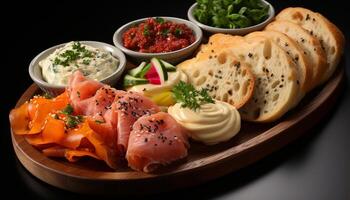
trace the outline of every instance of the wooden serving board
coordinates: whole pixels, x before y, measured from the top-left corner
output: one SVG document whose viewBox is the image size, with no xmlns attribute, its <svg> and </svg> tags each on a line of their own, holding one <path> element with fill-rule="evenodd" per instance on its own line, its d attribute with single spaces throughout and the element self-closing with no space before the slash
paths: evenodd
<svg viewBox="0 0 350 200">
<path fill-rule="evenodd" d="M 187 186 L 198 184 L 224 175 L 246 166 L 262 158 L 286 145 L 300 136 L 309 132 L 307 131 L 324 117 L 327 117 L 328 112 L 336 102 L 336 100 L 340 93 L 341 84 L 344 77 L 344 68 L 339 66 L 333 77 L 323 86 L 305 97 L 299 105 L 277 122 L 266 124 L 256 124 L 243 122 L 241 132 L 230 141 L 213 146 L 208 146 L 192 142 L 188 157 L 187 158 L 162 169 L 154 174 L 148 174 L 133 171 L 125 167 L 117 171 L 113 171 L 107 167 L 104 163 L 90 159 L 81 160 L 75 163 L 70 163 L 62 159 L 54 159 L 46 157 L 38 150 L 33 147 L 25 141 L 24 137 L 12 134 L 13 147 L 18 158 L 25 168 L 35 176 L 45 182 L 57 187 L 79 193 L 100 194 L 134 194 L 136 190 L 138 194 L 144 194 L 156 191 L 164 191 Z M 34 83 L 27 90 L 18 101 L 16 107 L 20 105 L 31 98 L 35 94 L 39 91 L 38 87 Z"/>
</svg>

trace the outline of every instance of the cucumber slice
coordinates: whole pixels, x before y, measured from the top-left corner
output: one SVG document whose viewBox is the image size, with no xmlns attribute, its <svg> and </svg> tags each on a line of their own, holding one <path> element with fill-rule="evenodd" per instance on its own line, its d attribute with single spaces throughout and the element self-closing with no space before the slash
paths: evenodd
<svg viewBox="0 0 350 200">
<path fill-rule="evenodd" d="M 165 68 L 157 58 L 152 58 L 151 61 L 152 66 L 154 67 L 157 72 L 158 75 L 160 79 L 160 83 L 163 84 L 167 79 L 168 81 L 168 76 L 167 72 Z"/>
<path fill-rule="evenodd" d="M 150 83 L 149 82 L 147 79 L 134 77 L 130 75 L 126 75 L 124 78 L 123 84 L 124 86 L 125 87 L 137 85 Z"/>
<path fill-rule="evenodd" d="M 146 73 L 148 72 L 151 67 L 151 63 L 149 63 L 145 66 L 144 66 L 140 73 L 138 74 L 139 76 L 137 77 L 144 78 Z"/>
<path fill-rule="evenodd" d="M 141 77 L 140 74 L 146 65 L 146 62 L 141 62 L 139 66 L 129 71 L 128 74 L 134 77 Z"/>
<path fill-rule="evenodd" d="M 176 67 L 173 65 L 163 60 L 160 60 L 162 64 L 165 68 L 167 72 L 171 72 L 176 71 Z"/>
</svg>

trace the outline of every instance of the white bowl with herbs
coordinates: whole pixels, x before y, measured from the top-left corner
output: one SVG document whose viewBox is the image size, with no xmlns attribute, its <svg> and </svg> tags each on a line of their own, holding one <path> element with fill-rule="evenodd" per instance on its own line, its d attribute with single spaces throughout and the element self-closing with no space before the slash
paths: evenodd
<svg viewBox="0 0 350 200">
<path fill-rule="evenodd" d="M 187 14 L 190 21 L 196 24 L 202 29 L 207 32 L 212 33 L 223 33 L 235 35 L 244 35 L 254 31 L 262 30 L 266 25 L 272 21 L 275 15 L 275 11 L 273 6 L 268 2 L 264 0 L 219 0 L 215 1 L 211 0 L 207 1 L 197 0 L 197 3 L 194 3 L 189 9 Z"/>
<path fill-rule="evenodd" d="M 65 88 L 68 83 L 70 75 L 77 70 L 81 71 L 84 75 L 92 79 L 94 79 L 110 85 L 115 85 L 124 71 L 126 63 L 126 59 L 122 51 L 111 45 L 105 43 L 92 41 L 74 41 L 54 46 L 42 52 L 31 61 L 29 68 L 29 74 L 33 81 L 45 92 L 51 95 L 57 95 L 64 91 Z"/>
</svg>

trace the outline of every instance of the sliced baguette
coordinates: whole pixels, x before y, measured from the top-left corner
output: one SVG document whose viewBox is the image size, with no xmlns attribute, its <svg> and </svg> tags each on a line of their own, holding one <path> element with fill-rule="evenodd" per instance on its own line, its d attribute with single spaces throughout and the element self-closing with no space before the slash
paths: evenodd
<svg viewBox="0 0 350 200">
<path fill-rule="evenodd" d="M 238 109 L 240 108 L 252 97 L 254 85 L 254 77 L 249 67 L 242 63 L 229 51 L 220 51 L 216 57 L 209 57 L 198 60 L 188 60 L 176 66 L 188 75 L 190 83 L 197 89 L 205 88 L 213 98 L 229 103 Z"/>
<path fill-rule="evenodd" d="M 293 40 L 284 34 L 276 31 L 256 31 L 258 32 L 253 32 L 245 36 L 246 38 L 261 37 L 261 36 L 270 38 L 272 40 L 284 50 L 296 64 L 297 76 L 297 84 L 300 84 L 301 93 L 301 97 L 302 96 L 308 91 L 311 89 L 312 67 L 308 62 L 308 61 L 303 53 L 303 51 L 301 47 Z"/>
<path fill-rule="evenodd" d="M 321 83 L 322 82 L 326 81 L 334 72 L 339 62 L 344 50 L 345 38 L 343 34 L 337 27 L 321 14 L 312 11 L 304 8 L 297 7 L 293 8 L 287 8 L 281 11 L 276 17 L 277 20 L 285 20 L 293 22 L 308 30 L 310 34 L 318 38 L 323 49 L 326 52 L 327 58 L 328 67 L 321 79 Z"/>
<path fill-rule="evenodd" d="M 304 54 L 309 60 L 313 69 L 312 85 L 311 88 L 313 88 L 321 84 L 321 80 L 325 73 L 327 68 L 327 64 L 325 51 L 321 48 L 321 44 L 315 36 L 313 36 L 307 31 L 300 26 L 294 23 L 288 21 L 276 20 L 268 25 L 265 30 L 271 30 L 278 31 L 285 34 L 292 39 L 298 43 L 303 49 Z"/>
<path fill-rule="evenodd" d="M 243 119 L 248 121 L 261 122 L 270 122 L 279 118 L 295 105 L 296 98 L 298 96 L 299 86 L 297 85 L 295 64 L 283 49 L 269 39 L 264 37 L 256 37 L 253 39 L 245 39 L 241 37 L 225 35 L 223 34 L 216 34 L 211 37 L 207 46 L 198 53 L 195 59 L 200 60 L 206 57 L 216 57 L 218 56 L 216 52 L 219 49 L 227 49 L 230 51 L 243 62 L 248 65 L 256 78 L 253 97 L 239 110 Z M 217 41 L 213 42 L 213 37 Z"/>
</svg>

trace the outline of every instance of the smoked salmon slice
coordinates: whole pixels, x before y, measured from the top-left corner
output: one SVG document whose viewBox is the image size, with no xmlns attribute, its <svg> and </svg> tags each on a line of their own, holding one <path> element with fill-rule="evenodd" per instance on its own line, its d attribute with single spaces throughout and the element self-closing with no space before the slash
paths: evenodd
<svg viewBox="0 0 350 200">
<path fill-rule="evenodd" d="M 179 124 L 168 114 L 160 111 L 159 107 L 150 99 L 139 93 L 117 90 L 107 85 L 85 78 L 81 72 L 77 71 L 71 77 L 65 92 L 53 99 L 37 96 L 10 112 L 10 120 L 12 131 L 16 134 L 24 136 L 27 142 L 42 151 L 44 155 L 51 157 L 62 157 L 73 163 L 83 157 L 89 157 L 103 161 L 110 167 L 115 169 L 119 166 L 121 161 L 127 160 L 130 167 L 138 171 L 151 172 L 161 165 L 166 165 L 187 156 L 189 145 L 187 136 Z"/>
<path fill-rule="evenodd" d="M 116 108 L 118 112 L 118 148 L 121 153 L 125 153 L 128 147 L 129 137 L 130 133 L 132 129 L 133 125 L 137 119 L 145 115 L 150 115 L 156 113 L 160 111 L 160 109 L 153 101 L 139 93 L 133 92 L 128 92 L 123 95 L 117 97 L 115 102 L 116 104 Z"/>
<path fill-rule="evenodd" d="M 141 117 L 134 123 L 129 140 L 129 144 L 126 155 L 129 166 L 134 170 L 146 172 L 151 172 L 157 169 L 161 165 L 167 165 L 174 161 L 178 160 L 187 156 L 188 152 L 189 144 L 187 136 L 184 132 L 181 127 L 169 114 L 162 112 L 158 112 L 158 113 Z"/>
</svg>

